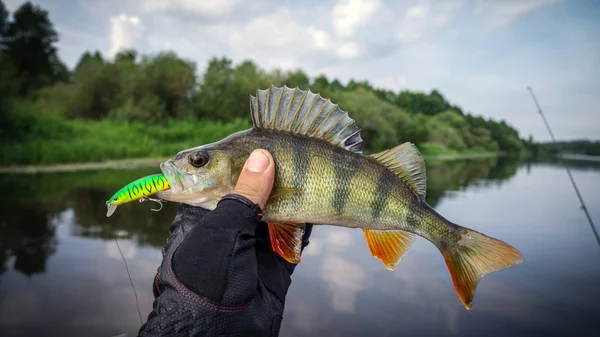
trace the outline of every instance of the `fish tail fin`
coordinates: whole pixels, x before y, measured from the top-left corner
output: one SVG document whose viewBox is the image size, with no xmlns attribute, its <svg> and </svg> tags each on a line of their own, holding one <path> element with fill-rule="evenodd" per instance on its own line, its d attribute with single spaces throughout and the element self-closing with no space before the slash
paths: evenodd
<svg viewBox="0 0 600 337">
<path fill-rule="evenodd" d="M 504 269 L 509 268 L 523 262 L 523 257 L 519 251 L 504 242 L 487 236 L 476 231 L 465 228 L 461 228 L 462 235 L 454 244 L 445 249 L 441 250 L 452 278 L 457 294 L 467 310 L 471 310 L 476 287 L 480 279 L 486 274 Z"/>
</svg>

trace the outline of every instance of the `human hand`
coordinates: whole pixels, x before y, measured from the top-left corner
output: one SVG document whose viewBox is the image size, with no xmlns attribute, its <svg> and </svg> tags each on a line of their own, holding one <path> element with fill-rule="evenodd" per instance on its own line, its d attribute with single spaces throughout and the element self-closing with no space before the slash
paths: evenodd
<svg viewBox="0 0 600 337">
<path fill-rule="evenodd" d="M 267 226 L 261 219 L 261 213 L 273 186 L 275 167 L 273 157 L 266 150 L 256 150 L 248 159 L 232 193 L 222 199 L 215 210 L 210 212 L 198 207 L 182 205 L 171 227 L 169 237 L 163 251 L 163 260 L 154 282 L 155 303 L 153 312 L 149 315 L 148 322 L 140 330 L 140 335 L 167 335 L 186 331 L 204 335 L 208 334 L 277 335 L 281 321 L 285 299 L 295 265 L 287 262 L 271 251 Z M 302 248 L 306 247 L 312 229 L 312 225 L 307 225 L 302 242 Z"/>
</svg>

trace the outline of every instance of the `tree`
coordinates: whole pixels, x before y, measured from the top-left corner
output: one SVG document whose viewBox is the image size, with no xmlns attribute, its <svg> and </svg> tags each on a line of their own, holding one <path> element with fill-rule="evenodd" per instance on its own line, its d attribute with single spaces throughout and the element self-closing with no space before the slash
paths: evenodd
<svg viewBox="0 0 600 337">
<path fill-rule="evenodd" d="M 312 84 L 312 88 L 311 88 L 313 92 L 322 92 L 328 89 L 329 85 L 329 81 L 325 75 L 322 74 L 315 78 Z"/>
<path fill-rule="evenodd" d="M 5 5 L 1 0 L 0 3 L 0 37 L 3 37 L 6 28 L 8 23 L 8 19 L 9 13 Z M 0 49 L 2 45 L 0 43 Z"/>
<path fill-rule="evenodd" d="M 54 45 L 58 40 L 58 36 L 48 16 L 48 12 L 26 1 L 13 15 L 13 20 L 5 26 L 3 42 L 6 52 L 12 61 L 18 75 L 22 80 L 18 91 L 20 95 L 26 95 L 35 90 L 54 83 L 68 80 L 68 72 L 66 67 L 59 59 Z M 3 12 L 2 16 L 7 17 Z"/>
<path fill-rule="evenodd" d="M 224 120 L 231 118 L 232 111 L 232 107 L 237 105 L 234 98 L 230 96 L 233 76 L 232 61 L 224 57 L 220 58 L 215 57 L 210 60 L 207 68 L 203 75 L 196 98 L 196 106 L 199 117 Z"/>
<path fill-rule="evenodd" d="M 289 72 L 287 75 L 287 79 L 285 81 L 285 83 L 288 87 L 293 88 L 297 87 L 303 90 L 305 90 L 309 89 L 310 81 L 310 80 L 306 73 L 299 69 L 293 72 Z"/>
<path fill-rule="evenodd" d="M 437 90 L 433 90 L 429 95 L 421 92 L 412 92 L 403 90 L 397 95 L 395 103 L 399 106 L 414 114 L 418 113 L 422 113 L 428 116 L 432 116 L 452 108 L 441 94 Z"/>
<path fill-rule="evenodd" d="M 6 51 L 5 37 L 5 33 L 8 22 L 9 13 L 6 9 L 4 3 L 0 0 L 0 124 L 6 125 L 8 124 L 5 119 L 8 112 L 7 110 L 10 100 L 16 93 L 19 83 L 16 74 L 16 70 L 11 58 Z"/>
<path fill-rule="evenodd" d="M 180 58 L 174 53 L 168 52 L 158 54 L 156 57 L 144 60 L 143 73 L 143 83 L 139 83 L 145 90 L 153 94 L 164 103 L 166 114 L 171 117 L 183 117 L 187 116 L 191 98 L 194 88 L 196 80 L 195 71 L 195 63 L 186 61 Z"/>
</svg>

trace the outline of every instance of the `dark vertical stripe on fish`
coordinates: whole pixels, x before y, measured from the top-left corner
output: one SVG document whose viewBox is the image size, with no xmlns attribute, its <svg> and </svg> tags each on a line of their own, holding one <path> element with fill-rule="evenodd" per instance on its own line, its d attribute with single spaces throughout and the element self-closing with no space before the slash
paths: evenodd
<svg viewBox="0 0 600 337">
<path fill-rule="evenodd" d="M 335 181 L 336 183 L 334 192 L 332 196 L 331 203 L 337 215 L 343 214 L 346 205 L 350 196 L 350 190 L 352 181 L 354 176 L 358 171 L 358 165 L 360 165 L 360 160 L 356 158 L 350 163 L 349 167 L 355 168 L 351 170 L 346 167 L 339 165 L 335 165 L 334 168 Z M 333 163 L 339 163 L 344 161 L 344 157 L 348 155 L 348 151 L 337 146 L 334 150 L 334 156 Z"/>
<path fill-rule="evenodd" d="M 371 206 L 372 214 L 372 219 L 377 221 L 380 217 L 386 205 L 392 190 L 392 185 L 389 180 L 386 172 L 381 174 L 377 184 L 377 192 L 375 193 L 375 197 Z"/>
<path fill-rule="evenodd" d="M 300 146 L 294 146 L 294 171 L 293 184 L 295 188 L 302 189 L 305 185 L 310 165 L 308 151 Z"/>
</svg>

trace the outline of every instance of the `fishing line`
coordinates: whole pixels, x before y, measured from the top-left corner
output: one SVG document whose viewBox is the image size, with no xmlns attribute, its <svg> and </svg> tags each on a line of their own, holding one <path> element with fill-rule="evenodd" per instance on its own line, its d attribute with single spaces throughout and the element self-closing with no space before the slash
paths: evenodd
<svg viewBox="0 0 600 337">
<path fill-rule="evenodd" d="M 135 298 L 136 306 L 140 322 L 140 324 L 143 324 L 143 321 L 139 305 L 137 293 L 133 282 L 131 276 L 130 272 L 128 268 L 128 265 L 125 258 L 123 253 L 122 252 L 116 236 L 116 234 L 115 233 L 114 240 L 124 263 L 130 283 L 132 287 Z"/>
<path fill-rule="evenodd" d="M 532 88 L 530 86 L 526 86 L 529 91 L 538 110 L 538 112 L 541 116 L 551 137 L 555 147 L 558 153 L 559 158 L 563 164 L 567 172 L 573 186 L 578 197 L 582 208 L 585 213 L 591 228 L 599 245 L 600 245 L 600 237 L 597 231 L 583 199 L 576 184 L 568 166 L 565 160 L 563 159 L 562 154 L 557 143 L 548 123 L 546 119 L 535 95 Z"/>
</svg>

